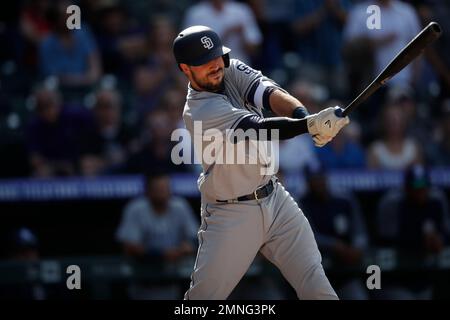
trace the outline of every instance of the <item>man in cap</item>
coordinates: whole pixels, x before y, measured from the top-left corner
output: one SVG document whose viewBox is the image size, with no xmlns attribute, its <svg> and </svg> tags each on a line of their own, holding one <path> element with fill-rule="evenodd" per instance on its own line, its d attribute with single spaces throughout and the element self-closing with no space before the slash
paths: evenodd
<svg viewBox="0 0 450 320">
<path fill-rule="evenodd" d="M 301 299 L 337 299 L 337 295 L 331 286 L 322 267 L 320 254 L 309 223 L 295 201 L 277 180 L 274 167 L 275 160 L 268 155 L 272 143 L 309 132 L 317 146 L 325 146 L 350 120 L 342 115 L 342 109 L 338 107 L 324 109 L 317 114 L 309 115 L 302 103 L 288 93 L 273 81 L 239 60 L 229 58 L 230 49 L 224 46 L 216 32 L 205 26 L 194 26 L 181 31 L 174 41 L 173 50 L 179 67 L 189 80 L 187 99 L 183 113 L 184 122 L 193 139 L 197 158 L 201 159 L 203 170 L 198 180 L 202 200 L 200 229 L 198 233 L 199 247 L 189 290 L 185 293 L 185 299 L 226 299 L 244 275 L 257 254 L 259 252 L 278 267 Z M 270 112 L 278 117 L 264 118 L 265 112 Z"/>
</svg>

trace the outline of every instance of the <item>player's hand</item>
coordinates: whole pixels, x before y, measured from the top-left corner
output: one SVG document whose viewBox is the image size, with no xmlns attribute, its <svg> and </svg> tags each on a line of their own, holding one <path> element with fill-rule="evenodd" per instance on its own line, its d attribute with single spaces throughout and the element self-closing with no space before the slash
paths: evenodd
<svg viewBox="0 0 450 320">
<path fill-rule="evenodd" d="M 322 147 L 332 140 L 332 137 L 328 136 L 324 136 L 319 134 L 315 134 L 317 135 L 312 136 L 312 138 L 314 142 L 315 146 L 320 147 Z"/>
<path fill-rule="evenodd" d="M 350 122 L 348 116 L 344 117 L 343 118 L 342 113 L 343 109 L 337 106 L 335 107 L 330 107 L 320 111 L 321 112 L 306 117 L 307 119 L 308 130 L 312 137 L 316 146 L 321 147 L 323 146 L 334 138 L 340 130 Z"/>
</svg>

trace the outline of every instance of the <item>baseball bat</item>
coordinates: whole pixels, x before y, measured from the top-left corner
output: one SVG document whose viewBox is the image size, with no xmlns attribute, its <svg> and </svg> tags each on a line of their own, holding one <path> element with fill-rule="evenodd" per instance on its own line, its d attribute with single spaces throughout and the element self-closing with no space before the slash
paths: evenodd
<svg viewBox="0 0 450 320">
<path fill-rule="evenodd" d="M 418 34 L 400 51 L 371 83 L 342 111 L 342 116 L 346 116 L 353 110 L 362 103 L 390 79 L 403 69 L 408 64 L 422 53 L 426 47 L 437 39 L 441 35 L 442 31 L 440 25 L 436 22 L 431 22 Z"/>
</svg>

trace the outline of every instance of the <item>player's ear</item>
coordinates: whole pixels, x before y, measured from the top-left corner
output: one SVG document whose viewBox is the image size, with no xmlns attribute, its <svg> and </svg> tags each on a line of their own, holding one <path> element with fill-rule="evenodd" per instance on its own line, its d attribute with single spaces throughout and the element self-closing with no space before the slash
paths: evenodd
<svg viewBox="0 0 450 320">
<path fill-rule="evenodd" d="M 184 72 L 187 76 L 189 73 L 189 69 L 187 64 L 180 63 L 179 65 L 178 65 L 181 71 Z"/>
</svg>

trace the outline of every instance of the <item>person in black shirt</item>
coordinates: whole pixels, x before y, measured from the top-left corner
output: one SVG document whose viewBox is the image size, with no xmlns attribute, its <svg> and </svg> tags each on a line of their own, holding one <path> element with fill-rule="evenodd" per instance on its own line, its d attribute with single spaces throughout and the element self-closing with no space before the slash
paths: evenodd
<svg viewBox="0 0 450 320">
<path fill-rule="evenodd" d="M 368 244 L 368 238 L 365 225 L 360 212 L 359 207 L 355 199 L 350 194 L 338 193 L 332 190 L 328 187 L 326 174 L 320 166 L 313 167 L 308 165 L 304 171 L 308 187 L 308 191 L 304 197 L 298 201 L 303 206 L 305 214 L 309 220 L 314 231 L 319 248 L 324 258 L 332 262 L 335 267 L 345 271 L 352 267 L 357 267 L 361 261 L 363 250 Z M 336 291 L 341 299 L 368 299 L 367 290 L 364 287 L 364 281 L 359 279 L 352 274 L 345 272 L 334 277 L 330 273 L 330 280 L 333 284 Z"/>
<path fill-rule="evenodd" d="M 432 188 L 428 174 L 424 166 L 413 166 L 405 172 L 403 190 L 394 190 L 387 193 L 382 199 L 378 208 L 376 233 L 379 245 L 394 248 L 405 254 L 411 255 L 417 259 L 424 259 L 429 255 L 440 253 L 448 240 L 449 230 L 448 207 L 447 199 L 442 191 L 437 188 Z M 430 280 L 430 273 L 422 270 L 419 277 L 416 273 L 402 272 L 384 280 L 381 298 L 386 299 L 432 299 L 432 288 Z"/>
</svg>

